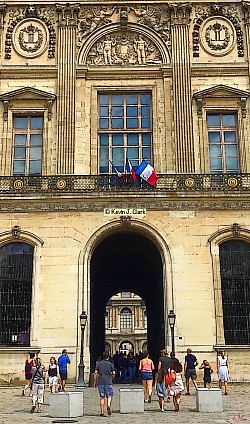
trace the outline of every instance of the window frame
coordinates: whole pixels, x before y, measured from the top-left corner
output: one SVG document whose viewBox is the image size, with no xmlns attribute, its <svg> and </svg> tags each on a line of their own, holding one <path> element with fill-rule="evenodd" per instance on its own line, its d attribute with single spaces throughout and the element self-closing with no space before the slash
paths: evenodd
<svg viewBox="0 0 250 424">
<path fill-rule="evenodd" d="M 132 331 L 133 329 L 133 314 L 131 309 L 127 307 L 125 307 L 121 309 L 120 314 L 120 330 L 123 331 Z M 128 324 L 129 323 L 132 325 L 128 326 Z M 122 324 L 126 324 L 125 326 Z"/>
</svg>

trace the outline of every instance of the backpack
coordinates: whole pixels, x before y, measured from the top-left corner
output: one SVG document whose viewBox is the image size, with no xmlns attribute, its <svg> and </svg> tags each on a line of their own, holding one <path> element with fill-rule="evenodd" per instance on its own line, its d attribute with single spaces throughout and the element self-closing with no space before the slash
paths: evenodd
<svg viewBox="0 0 250 424">
<path fill-rule="evenodd" d="M 28 373 L 26 374 L 31 373 L 32 373 L 32 368 L 31 363 L 26 362 L 25 365 L 25 373 Z"/>
<path fill-rule="evenodd" d="M 172 370 L 169 370 L 165 376 L 165 383 L 166 385 L 170 385 L 174 383 L 176 380 L 176 372 Z"/>
</svg>

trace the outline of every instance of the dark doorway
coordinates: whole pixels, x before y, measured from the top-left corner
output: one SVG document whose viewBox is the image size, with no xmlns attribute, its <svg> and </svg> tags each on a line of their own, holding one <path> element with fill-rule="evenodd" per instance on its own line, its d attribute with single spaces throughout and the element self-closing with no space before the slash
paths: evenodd
<svg viewBox="0 0 250 424">
<path fill-rule="evenodd" d="M 92 256 L 91 263 L 90 311 L 90 341 L 91 371 L 93 371 L 97 357 L 105 350 L 105 315 L 106 305 L 111 296 L 120 291 L 130 291 L 136 293 L 144 300 L 147 310 L 147 327 L 148 349 L 152 358 L 156 363 L 159 356 L 159 352 L 165 345 L 164 301 L 163 290 L 163 268 L 161 256 L 157 248 L 154 243 L 142 234 L 132 231 L 121 231 L 108 236 L 98 244 Z"/>
</svg>

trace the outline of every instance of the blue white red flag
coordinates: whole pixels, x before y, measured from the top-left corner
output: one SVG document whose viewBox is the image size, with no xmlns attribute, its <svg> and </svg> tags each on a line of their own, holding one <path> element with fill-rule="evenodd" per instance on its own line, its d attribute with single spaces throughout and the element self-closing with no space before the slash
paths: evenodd
<svg viewBox="0 0 250 424">
<path fill-rule="evenodd" d="M 151 185 L 155 185 L 158 179 L 156 172 L 152 166 L 144 160 L 143 160 L 139 166 L 138 167 L 136 171 L 135 170 L 136 175 L 138 175 L 146 181 Z"/>
<path fill-rule="evenodd" d="M 111 160 L 108 159 L 110 163 L 111 164 L 113 169 L 118 176 L 118 177 L 123 178 L 124 178 L 124 173 L 119 172 L 118 170 Z"/>
<path fill-rule="evenodd" d="M 135 181 L 136 179 L 136 175 L 131 163 L 128 158 L 129 157 L 126 157 L 126 161 L 125 170 L 131 174 L 133 180 Z"/>
</svg>

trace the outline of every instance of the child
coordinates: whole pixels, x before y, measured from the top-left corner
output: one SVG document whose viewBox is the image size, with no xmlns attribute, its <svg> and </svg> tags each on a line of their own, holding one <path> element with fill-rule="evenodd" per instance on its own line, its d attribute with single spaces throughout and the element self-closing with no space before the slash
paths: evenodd
<svg viewBox="0 0 250 424">
<path fill-rule="evenodd" d="M 156 381 L 156 390 L 159 400 L 159 405 L 162 412 L 164 412 L 164 400 L 166 396 L 166 395 L 165 376 L 162 369 L 160 369 L 157 374 Z"/>
<path fill-rule="evenodd" d="M 204 384 L 204 389 L 208 385 L 209 390 L 211 387 L 211 375 L 213 372 L 210 365 L 207 360 L 203 360 L 203 362 L 199 369 L 203 369 L 204 371 L 204 378 L 203 376 Z"/>
</svg>

